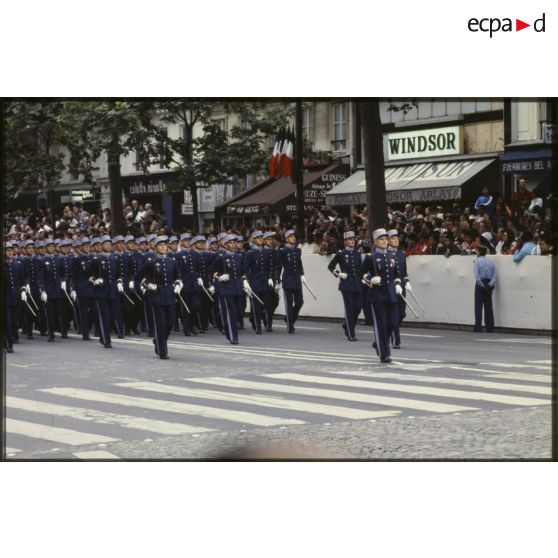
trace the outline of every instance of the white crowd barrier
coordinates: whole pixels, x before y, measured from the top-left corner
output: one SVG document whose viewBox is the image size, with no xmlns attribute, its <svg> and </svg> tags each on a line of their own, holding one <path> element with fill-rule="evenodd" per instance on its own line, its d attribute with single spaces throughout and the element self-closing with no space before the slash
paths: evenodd
<svg viewBox="0 0 558 558">
<path fill-rule="evenodd" d="M 474 280 L 473 263 L 476 256 L 457 256 L 447 257 L 439 256 L 414 256 L 407 258 L 408 275 L 413 286 L 413 292 L 423 306 L 425 313 L 420 312 L 412 298 L 410 300 L 419 313 L 419 320 L 408 310 L 406 322 L 419 323 L 474 325 Z M 551 282 L 552 256 L 528 256 L 518 264 L 513 262 L 511 256 L 487 256 L 496 263 L 496 286 L 493 296 L 493 304 L 496 327 L 542 330 L 552 330 L 551 315 L 552 301 Z M 303 287 L 304 305 L 300 313 L 300 317 L 344 318 L 344 311 L 341 295 L 338 290 L 338 280 L 326 269 L 331 257 L 315 255 L 302 255 L 306 280 L 318 300 L 313 299 L 307 289 Z M 277 313 L 284 314 L 283 291 Z"/>
</svg>

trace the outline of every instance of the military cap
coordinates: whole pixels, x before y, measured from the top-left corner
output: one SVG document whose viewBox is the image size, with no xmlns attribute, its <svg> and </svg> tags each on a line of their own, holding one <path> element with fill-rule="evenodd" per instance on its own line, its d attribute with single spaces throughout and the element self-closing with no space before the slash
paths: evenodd
<svg viewBox="0 0 558 558">
<path fill-rule="evenodd" d="M 111 242 L 111 237 L 107 235 L 102 235 L 99 239 L 99 241 L 101 244 L 105 242 Z"/>
<path fill-rule="evenodd" d="M 207 241 L 209 245 L 210 244 L 215 243 L 218 241 L 216 237 L 212 236 L 210 237 L 209 237 Z"/>
<path fill-rule="evenodd" d="M 276 235 L 276 233 L 272 231 L 268 231 L 270 232 L 265 232 L 263 236 L 264 240 L 271 237 L 275 237 Z"/>
<path fill-rule="evenodd" d="M 380 228 L 373 231 L 373 240 L 377 240 L 379 237 L 386 236 L 388 235 L 387 231 L 383 228 Z"/>
<path fill-rule="evenodd" d="M 223 239 L 224 243 L 226 243 L 237 240 L 237 236 L 233 234 L 228 234 L 230 235 L 226 235 Z"/>
<path fill-rule="evenodd" d="M 44 247 L 46 247 L 50 245 L 55 244 L 55 241 L 51 238 L 48 238 L 43 241 Z"/>
<path fill-rule="evenodd" d="M 399 236 L 399 231 L 396 229 L 392 229 L 387 232 L 389 238 L 390 238 L 394 236 Z"/>
<path fill-rule="evenodd" d="M 264 236 L 264 233 L 261 231 L 254 231 L 251 236 L 251 237 L 255 239 L 255 238 L 259 238 Z"/>
<path fill-rule="evenodd" d="M 157 237 L 157 235 L 155 234 L 149 234 L 147 237 L 147 242 L 150 242 L 156 239 Z"/>
<path fill-rule="evenodd" d="M 139 244 L 147 243 L 147 239 L 145 237 L 141 236 L 136 239 L 136 243 Z"/>
<path fill-rule="evenodd" d="M 169 239 L 168 236 L 164 235 L 160 235 L 162 236 L 157 236 L 155 239 L 155 245 L 156 245 L 163 242 L 168 243 Z"/>
<path fill-rule="evenodd" d="M 180 240 L 188 240 L 192 237 L 191 233 L 185 232 L 187 233 L 182 233 L 180 236 Z"/>
<path fill-rule="evenodd" d="M 217 238 L 218 238 L 219 241 L 223 240 L 228 236 L 227 233 L 223 232 L 222 232 L 220 233 L 219 233 Z"/>
<path fill-rule="evenodd" d="M 23 247 L 25 247 L 29 245 L 33 245 L 34 243 L 34 241 L 30 239 L 28 239 L 23 242 Z"/>
<path fill-rule="evenodd" d="M 126 236 L 125 236 L 124 240 L 126 243 L 130 242 L 134 242 L 135 240 L 134 236 L 132 235 L 128 235 Z"/>
<path fill-rule="evenodd" d="M 169 237 L 169 243 L 178 242 L 178 238 L 174 235 Z"/>
<path fill-rule="evenodd" d="M 191 240 L 191 244 L 194 244 L 201 241 L 203 242 L 207 241 L 206 240 L 205 236 L 201 235 L 195 235 Z"/>
<path fill-rule="evenodd" d="M 344 233 L 344 239 L 346 240 L 348 239 L 355 238 L 355 233 L 353 231 L 349 231 Z"/>
<path fill-rule="evenodd" d="M 112 243 L 114 244 L 120 242 L 124 242 L 124 237 L 121 235 L 117 235 L 112 238 Z"/>
<path fill-rule="evenodd" d="M 284 238 L 286 239 L 290 236 L 295 234 L 294 230 L 290 229 L 292 230 L 287 230 L 284 234 Z"/>
<path fill-rule="evenodd" d="M 90 241 L 89 237 L 85 236 L 80 238 L 80 245 L 89 244 L 90 242 Z"/>
</svg>

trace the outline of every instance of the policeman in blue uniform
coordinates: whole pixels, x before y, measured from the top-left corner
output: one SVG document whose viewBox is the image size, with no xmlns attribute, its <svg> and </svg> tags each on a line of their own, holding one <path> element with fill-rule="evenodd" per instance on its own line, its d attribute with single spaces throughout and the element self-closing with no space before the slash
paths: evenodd
<svg viewBox="0 0 558 558">
<path fill-rule="evenodd" d="M 14 258 L 14 250 L 11 242 L 4 243 L 4 251 L 5 257 L 3 278 L 4 282 L 4 327 L 5 335 L 4 342 L 7 353 L 13 353 L 14 335 L 14 329 L 19 322 L 22 302 L 27 303 L 26 280 L 24 269 L 24 265 L 22 261 Z"/>
<path fill-rule="evenodd" d="M 25 303 L 23 306 L 25 327 L 27 335 L 27 339 L 33 339 L 34 322 L 37 326 L 40 331 L 46 331 L 46 326 L 42 330 L 39 320 L 44 321 L 43 313 L 39 310 L 40 293 L 38 292 L 37 279 L 39 260 L 35 252 L 35 248 L 33 240 L 26 240 L 23 245 L 24 254 L 20 258 L 24 267 L 24 274 L 27 280 L 26 289 L 29 306 Z"/>
<path fill-rule="evenodd" d="M 40 297 L 46 306 L 46 310 L 48 334 L 48 342 L 54 342 L 55 336 L 56 322 L 58 321 L 62 338 L 67 338 L 67 333 L 68 327 L 63 290 L 67 288 L 67 278 L 64 274 L 64 267 L 61 257 L 55 253 L 55 243 L 53 239 L 46 239 L 44 242 L 46 253 L 41 259 L 41 264 L 38 270 L 38 281 L 40 293 Z"/>
<path fill-rule="evenodd" d="M 63 296 L 62 303 L 66 316 L 67 323 L 69 324 L 73 318 L 76 330 L 79 326 L 76 312 L 75 311 L 75 299 L 76 295 L 73 286 L 72 268 L 73 258 L 71 255 L 72 241 L 67 239 L 62 239 L 59 244 L 60 257 L 62 271 L 64 278 L 64 285 L 62 295 Z"/>
<path fill-rule="evenodd" d="M 123 235 L 115 235 L 111 241 L 111 252 L 109 258 L 111 261 L 111 267 L 114 272 L 113 280 L 116 285 L 116 295 L 111 306 L 112 316 L 112 323 L 115 323 L 118 338 L 121 339 L 125 337 L 125 317 L 129 312 L 129 302 L 125 295 L 130 280 L 129 263 L 129 254 L 125 252 L 125 243 Z"/>
<path fill-rule="evenodd" d="M 388 251 L 394 254 L 397 269 L 399 276 L 402 280 L 401 285 L 403 297 L 406 297 L 407 291 L 411 292 L 412 287 L 407 274 L 406 257 L 403 251 L 399 249 L 399 230 L 393 229 L 388 231 Z M 399 350 L 401 345 L 400 332 L 400 326 L 406 315 L 406 304 L 404 300 L 398 296 L 397 304 L 398 312 L 398 319 L 394 326 L 391 337 L 392 347 Z"/>
<path fill-rule="evenodd" d="M 138 283 L 137 278 L 140 266 L 138 257 L 139 251 L 136 241 L 133 235 L 127 235 L 124 239 L 126 247 L 126 252 L 128 259 L 128 278 L 124 285 L 124 291 L 129 297 L 133 304 L 128 301 L 129 307 L 129 312 L 125 317 L 125 326 L 126 330 L 125 335 L 130 333 L 139 334 L 138 325 L 143 312 L 143 304 L 141 298 L 138 294 L 137 289 Z"/>
<path fill-rule="evenodd" d="M 153 312 L 151 306 L 150 297 L 144 297 L 145 312 L 147 325 L 147 336 L 153 338 L 155 334 L 154 329 L 153 316 Z M 146 237 L 148 249 L 144 253 L 145 259 L 144 257 L 143 265 L 144 265 L 151 261 L 155 255 L 154 246 L 154 242 L 157 236 L 154 234 L 150 234 Z"/>
<path fill-rule="evenodd" d="M 148 257 L 149 251 L 149 247 L 147 242 L 147 238 L 142 236 L 136 239 L 136 243 L 138 250 L 134 253 L 134 257 L 136 264 L 135 283 L 134 285 L 138 300 L 141 301 L 139 309 L 140 331 L 143 333 L 148 333 L 148 328 L 146 302 L 144 296 L 145 288 L 140 285 L 140 274 L 144 264 Z"/>
<path fill-rule="evenodd" d="M 402 293 L 401 282 L 393 253 L 387 250 L 388 242 L 388 235 L 385 229 L 381 228 L 373 231 L 373 238 L 375 246 L 371 253 L 364 260 L 362 270 L 364 274 L 363 278 L 369 286 L 367 296 L 367 303 L 371 305 L 376 343 L 376 351 L 382 363 L 392 363 L 389 337 L 398 318 L 397 309 L 397 297 Z"/>
<path fill-rule="evenodd" d="M 238 326 L 239 320 L 238 315 L 242 310 L 242 299 L 245 295 L 242 284 L 244 275 L 243 260 L 242 254 L 235 250 L 235 246 L 237 239 L 236 235 L 232 234 L 224 237 L 223 242 L 225 247 L 224 251 L 219 253 L 215 260 L 212 270 L 213 276 L 219 285 L 219 289 L 221 308 L 221 313 L 225 334 L 231 344 L 238 344 Z"/>
<path fill-rule="evenodd" d="M 363 302 L 362 265 L 361 255 L 355 248 L 356 242 L 355 233 L 351 231 L 344 233 L 345 248 L 336 252 L 328 265 L 328 269 L 333 275 L 339 279 L 339 290 L 343 297 L 345 320 L 343 328 L 349 341 L 357 341 L 355 333 L 355 329 L 358 317 L 361 311 Z"/>
<path fill-rule="evenodd" d="M 200 327 L 199 314 L 201 306 L 201 293 L 200 278 L 198 270 L 198 255 L 195 250 L 191 249 L 192 236 L 188 236 L 183 239 L 183 249 L 174 256 L 178 266 L 178 271 L 182 286 L 181 295 L 187 307 L 179 300 L 180 308 L 180 313 L 183 326 L 183 331 L 185 336 L 197 335 Z M 187 249 L 184 245 L 187 244 Z"/>
<path fill-rule="evenodd" d="M 210 262 L 212 259 L 206 249 L 206 237 L 203 235 L 197 235 L 191 239 L 192 252 L 194 253 L 198 276 L 197 283 L 200 290 L 198 291 L 200 299 L 198 314 L 198 325 L 199 333 L 206 334 L 209 324 L 209 318 L 212 302 L 208 295 L 210 284 Z"/>
<path fill-rule="evenodd" d="M 279 292 L 281 287 L 280 282 L 280 253 L 276 245 L 276 232 L 269 231 L 264 234 L 264 252 L 266 256 L 266 261 L 269 268 L 269 275 L 273 283 L 273 287 L 269 282 L 270 288 L 266 291 L 264 301 L 265 307 L 265 311 L 263 316 L 266 332 L 273 332 L 273 320 L 275 312 L 279 304 Z"/>
<path fill-rule="evenodd" d="M 206 285 L 208 285 L 207 289 L 213 299 L 212 303 L 207 296 L 208 304 L 208 318 L 211 325 L 222 330 L 222 327 L 219 326 L 220 322 L 219 311 L 215 286 L 211 271 L 212 268 L 219 249 L 218 237 L 212 236 L 207 239 L 207 250 L 204 254 L 206 262 L 206 269 L 207 273 L 204 280 Z"/>
<path fill-rule="evenodd" d="M 264 311 L 263 302 L 265 305 L 265 300 L 270 288 L 273 289 L 274 285 L 270 272 L 270 256 L 269 251 L 266 253 L 263 248 L 264 238 L 264 233 L 261 231 L 254 231 L 251 238 L 254 244 L 250 250 L 245 254 L 245 271 L 247 280 L 252 291 L 256 296 L 251 299 L 251 320 L 253 328 L 257 334 L 262 334 L 262 320 Z"/>
<path fill-rule="evenodd" d="M 475 319 L 474 332 L 482 332 L 482 316 L 484 307 L 484 319 L 486 328 L 486 332 L 491 333 L 494 331 L 494 316 L 493 311 L 492 296 L 496 283 L 496 271 L 494 262 L 486 258 L 488 247 L 481 245 L 477 247 L 478 256 L 473 263 L 475 279 Z"/>
<path fill-rule="evenodd" d="M 294 325 L 298 317 L 300 310 L 304 303 L 302 289 L 302 285 L 305 281 L 304 272 L 301 256 L 301 250 L 297 245 L 297 240 L 294 230 L 289 230 L 285 232 L 286 245 L 280 249 L 280 266 L 282 270 L 281 281 L 284 294 L 284 300 L 288 333 L 295 333 Z"/>
<path fill-rule="evenodd" d="M 146 299 L 149 299 L 154 323 L 155 336 L 153 341 L 155 353 L 162 359 L 169 359 L 167 342 L 173 327 L 175 295 L 181 292 L 182 286 L 179 276 L 179 265 L 176 259 L 167 255 L 168 247 L 168 236 L 157 236 L 154 242 L 156 255 L 146 262 L 142 270 L 142 282 L 146 288 Z"/>
</svg>

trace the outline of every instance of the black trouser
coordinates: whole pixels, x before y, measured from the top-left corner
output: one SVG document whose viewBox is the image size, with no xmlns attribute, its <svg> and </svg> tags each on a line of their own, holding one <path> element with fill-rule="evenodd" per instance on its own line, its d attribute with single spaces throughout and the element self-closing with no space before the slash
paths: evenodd
<svg viewBox="0 0 558 558">
<path fill-rule="evenodd" d="M 111 314 L 110 307 L 114 302 L 114 300 L 109 298 L 98 298 L 96 302 L 99 322 L 100 338 L 100 343 L 103 345 L 107 345 L 111 343 Z"/>
<path fill-rule="evenodd" d="M 98 321 L 97 308 L 95 303 L 96 299 L 92 297 L 79 296 L 77 299 L 79 310 L 79 314 L 82 339 L 88 339 L 90 334 L 91 324 L 93 322 Z"/>
<path fill-rule="evenodd" d="M 475 287 L 475 323 L 474 330 L 479 332 L 482 331 L 482 319 L 483 307 L 484 309 L 484 317 L 486 329 L 487 332 L 494 332 L 494 318 L 492 300 L 493 287 L 490 287 L 490 279 L 483 279 L 483 288 L 476 284 Z"/>
<path fill-rule="evenodd" d="M 173 304 L 169 305 L 151 304 L 151 308 L 155 333 L 154 340 L 156 354 L 163 356 L 168 354 L 168 349 L 167 342 L 173 327 L 175 313 Z"/>
<path fill-rule="evenodd" d="M 256 292 L 254 297 L 250 300 L 251 312 L 251 321 L 254 329 L 257 333 L 261 333 L 262 329 L 261 327 L 262 323 L 262 319 L 264 311 L 265 306 L 260 302 L 260 300 L 265 303 L 266 296 L 266 292 Z M 267 328 L 267 320 L 264 320 L 266 324 Z"/>
<path fill-rule="evenodd" d="M 128 311 L 125 317 L 125 326 L 127 332 L 131 330 L 137 330 L 139 322 L 142 318 L 143 314 L 143 303 L 137 294 L 135 290 L 131 290 L 128 295 L 134 304 L 131 304 L 128 300 Z"/>
<path fill-rule="evenodd" d="M 55 298 L 47 297 L 46 309 L 48 333 L 49 339 L 55 339 L 56 320 L 58 319 L 61 335 L 67 335 L 68 329 L 68 325 L 66 309 L 64 301 L 60 298 Z"/>
<path fill-rule="evenodd" d="M 224 329 L 227 339 L 232 343 L 238 343 L 238 314 L 241 307 L 241 302 L 238 295 L 220 295 L 221 315 Z"/>
<path fill-rule="evenodd" d="M 391 356 L 389 339 L 394 326 L 397 322 L 398 318 L 397 309 L 397 302 L 372 302 L 371 307 L 375 337 L 376 347 L 376 351 L 380 358 Z"/>
<path fill-rule="evenodd" d="M 120 292 L 115 299 L 111 299 L 112 302 L 109 308 L 111 317 L 111 328 L 114 324 L 118 337 L 123 337 L 125 332 L 124 326 L 123 311 L 123 303 L 122 298 L 125 298 Z"/>
<path fill-rule="evenodd" d="M 13 345 L 14 335 L 14 325 L 17 321 L 18 307 L 20 305 L 5 305 L 4 316 L 5 321 L 4 326 L 4 341 L 5 347 L 11 349 Z"/>
<path fill-rule="evenodd" d="M 355 329 L 357 320 L 362 308 L 362 291 L 356 292 L 349 292 L 341 291 L 343 298 L 344 307 L 345 327 L 346 334 L 348 338 L 355 338 Z"/>
<path fill-rule="evenodd" d="M 285 308 L 288 330 L 290 331 L 294 328 L 294 324 L 297 319 L 304 302 L 303 297 L 302 288 L 298 289 L 284 289 L 284 296 Z"/>
<path fill-rule="evenodd" d="M 394 325 L 393 330 L 391 337 L 392 344 L 398 346 L 401 344 L 400 333 L 400 326 L 402 322 L 406 316 L 406 305 L 405 301 L 398 297 L 397 305 L 398 317 L 397 323 Z M 403 296 L 406 297 L 406 291 L 403 287 Z"/>
<path fill-rule="evenodd" d="M 187 310 L 184 305 L 180 300 L 180 313 L 183 326 L 183 332 L 187 335 L 195 328 L 201 329 L 201 321 L 200 317 L 201 301 L 200 293 L 195 291 L 183 291 L 181 293 L 182 298 L 189 309 Z"/>
</svg>

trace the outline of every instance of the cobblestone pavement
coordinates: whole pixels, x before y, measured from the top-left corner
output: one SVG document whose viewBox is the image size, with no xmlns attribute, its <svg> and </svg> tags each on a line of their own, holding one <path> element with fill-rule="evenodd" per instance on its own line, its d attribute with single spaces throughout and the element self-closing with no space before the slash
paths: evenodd
<svg viewBox="0 0 558 558">
<path fill-rule="evenodd" d="M 74 336 L 49 345 L 42 339 L 22 340 L 7 360 L 6 458 L 11 459 L 346 459 L 549 459 L 551 450 L 551 344 L 547 337 L 505 334 L 485 335 L 463 331 L 403 329 L 403 349 L 395 352 L 393 365 L 380 364 L 371 349 L 372 332 L 361 329 L 358 343 L 347 343 L 336 323 L 301 321 L 295 335 L 287 335 L 280 323 L 273 334 L 258 337 L 251 331 L 242 332 L 240 345 L 233 347 L 215 330 L 191 339 L 173 333 L 169 344 L 171 361 L 155 359 L 150 338 L 136 336 L 114 342 L 114 349 L 108 352 L 95 342 L 85 343 Z"/>
</svg>

